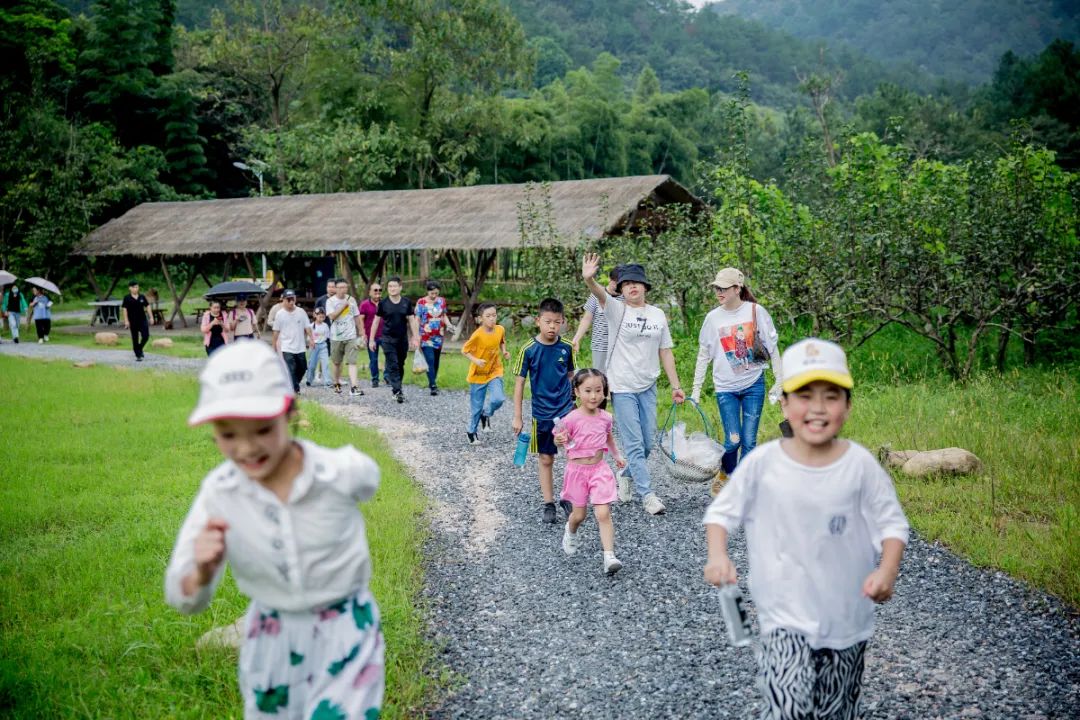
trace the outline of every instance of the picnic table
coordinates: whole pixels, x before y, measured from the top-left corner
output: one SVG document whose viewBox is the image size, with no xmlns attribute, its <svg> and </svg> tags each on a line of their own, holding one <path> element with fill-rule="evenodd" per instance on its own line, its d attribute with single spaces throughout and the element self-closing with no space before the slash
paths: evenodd
<svg viewBox="0 0 1080 720">
<path fill-rule="evenodd" d="M 95 308 L 91 321 L 91 327 L 99 320 L 104 324 L 109 325 L 119 323 L 120 317 L 121 300 L 105 300 L 101 301 L 90 302 L 87 304 Z"/>
</svg>

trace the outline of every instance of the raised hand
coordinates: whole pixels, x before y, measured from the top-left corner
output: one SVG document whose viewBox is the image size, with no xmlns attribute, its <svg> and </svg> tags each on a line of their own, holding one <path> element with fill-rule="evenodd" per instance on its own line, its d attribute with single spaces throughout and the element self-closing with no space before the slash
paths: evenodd
<svg viewBox="0 0 1080 720">
<path fill-rule="evenodd" d="M 594 278 L 599 270 L 600 260 L 600 255 L 596 253 L 586 253 L 583 258 L 582 267 L 582 279 L 587 280 Z"/>
</svg>

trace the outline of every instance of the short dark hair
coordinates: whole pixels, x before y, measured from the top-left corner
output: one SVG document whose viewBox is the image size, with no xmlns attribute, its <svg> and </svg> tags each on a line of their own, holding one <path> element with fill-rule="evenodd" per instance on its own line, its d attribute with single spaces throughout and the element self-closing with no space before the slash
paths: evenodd
<svg viewBox="0 0 1080 720">
<path fill-rule="evenodd" d="M 138 286 L 139 282 L 136 280 L 132 280 L 128 283 L 128 287 Z"/>
<path fill-rule="evenodd" d="M 335 285 L 341 283 L 345 283 L 346 281 L 344 278 L 340 277 L 334 277 L 332 281 Z"/>
<path fill-rule="evenodd" d="M 561 301 L 555 298 L 548 297 L 542 300 L 539 305 L 539 313 L 549 312 L 559 314 L 564 314 L 564 307 Z"/>
<path fill-rule="evenodd" d="M 441 287 L 439 283 L 435 280 L 428 280 L 425 285 L 426 290 L 440 289 Z"/>
<path fill-rule="evenodd" d="M 390 276 L 387 280 L 387 283 L 393 282 L 397 282 L 400 286 L 402 283 L 401 277 L 397 275 L 392 275 L 394 276 Z"/>
<path fill-rule="evenodd" d="M 620 272 L 622 265 L 616 265 L 610 269 L 608 274 L 611 281 L 617 282 L 619 277 Z"/>
<path fill-rule="evenodd" d="M 481 316 L 487 309 L 496 308 L 498 307 L 492 302 L 484 302 L 475 307 L 474 314 L 477 317 Z"/>
</svg>

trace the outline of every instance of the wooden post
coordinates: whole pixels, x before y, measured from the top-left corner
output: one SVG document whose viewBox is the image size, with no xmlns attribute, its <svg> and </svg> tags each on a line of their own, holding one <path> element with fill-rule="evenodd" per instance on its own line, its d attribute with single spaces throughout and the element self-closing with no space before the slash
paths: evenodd
<svg viewBox="0 0 1080 720">
<path fill-rule="evenodd" d="M 472 270 L 470 283 L 470 274 L 462 264 L 459 251 L 455 250 L 447 251 L 446 256 L 454 272 L 463 299 L 464 307 L 462 318 L 457 325 L 457 331 L 452 339 L 457 340 L 463 333 L 470 333 L 476 328 L 473 310 L 496 258 L 496 251 L 492 249 L 478 251 L 475 265 Z"/>
<path fill-rule="evenodd" d="M 159 257 L 162 270 L 167 286 L 174 301 L 173 309 L 168 319 L 163 325 L 170 324 L 178 313 L 180 314 L 181 324 L 185 327 L 187 327 L 186 321 L 180 308 L 180 302 L 173 282 L 170 275 L 163 255 Z"/>
<path fill-rule="evenodd" d="M 428 249 L 424 249 L 420 251 L 419 262 L 419 270 L 421 278 L 425 280 L 430 279 L 431 267 L 431 251 Z"/>
<path fill-rule="evenodd" d="M 339 259 L 339 263 L 343 271 L 339 274 L 345 278 L 348 284 L 350 294 L 355 298 L 359 297 L 356 287 L 354 272 L 347 252 L 342 251 L 338 253 Z"/>
<path fill-rule="evenodd" d="M 224 265 L 222 276 L 222 282 L 226 282 L 229 278 L 231 269 L 232 255 L 226 255 Z"/>
<path fill-rule="evenodd" d="M 247 253 L 243 253 L 242 256 L 250 277 L 255 281 L 260 281 L 263 279 L 256 275 L 250 259 Z"/>
</svg>

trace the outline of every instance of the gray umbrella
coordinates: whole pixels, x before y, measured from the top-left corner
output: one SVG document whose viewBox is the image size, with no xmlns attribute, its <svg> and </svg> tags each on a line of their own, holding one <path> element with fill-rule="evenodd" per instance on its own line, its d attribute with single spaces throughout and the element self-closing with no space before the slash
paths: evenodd
<svg viewBox="0 0 1080 720">
<path fill-rule="evenodd" d="M 216 297 L 220 298 L 225 297 L 234 297 L 238 295 L 262 295 L 265 291 L 259 284 L 248 281 L 226 281 L 218 284 L 209 289 L 204 295 L 207 299 Z"/>
<path fill-rule="evenodd" d="M 0 286 L 12 284 L 18 279 L 11 273 L 5 270 L 0 270 Z"/>
<path fill-rule="evenodd" d="M 56 294 L 62 294 L 57 285 L 50 281 L 40 277 L 30 277 L 25 280 L 26 283 L 37 287 L 48 292 Z"/>
</svg>

